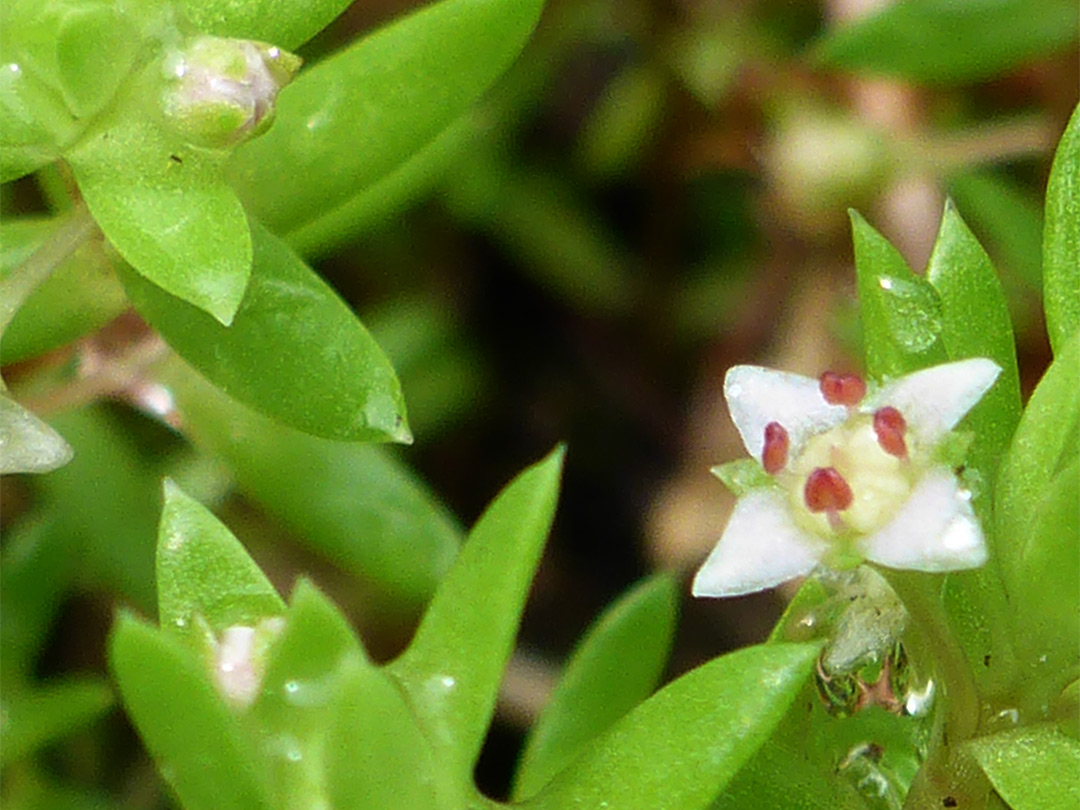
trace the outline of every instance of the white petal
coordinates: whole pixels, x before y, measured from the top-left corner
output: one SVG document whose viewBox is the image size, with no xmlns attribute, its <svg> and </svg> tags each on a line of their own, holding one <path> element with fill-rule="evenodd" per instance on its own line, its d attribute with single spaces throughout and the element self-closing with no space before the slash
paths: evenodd
<svg viewBox="0 0 1080 810">
<path fill-rule="evenodd" d="M 993 385 L 1001 370 L 997 364 L 987 358 L 974 358 L 940 365 L 912 373 L 890 383 L 867 398 L 862 410 L 871 411 L 887 405 L 897 408 L 904 417 L 918 446 L 931 447 L 954 427 Z"/>
<path fill-rule="evenodd" d="M 790 516 L 785 494 L 771 489 L 758 489 L 739 498 L 729 523 L 720 540 L 696 575 L 692 587 L 694 596 L 735 596 L 759 591 L 808 573 L 816 566 L 825 550 L 824 542 L 797 527 Z"/>
<path fill-rule="evenodd" d="M 860 541 L 860 549 L 866 558 L 887 567 L 932 572 L 959 570 L 979 567 L 987 560 L 987 549 L 981 528 L 971 508 L 970 495 L 961 489 L 955 475 L 945 467 L 930 471 L 924 476 L 891 522 L 878 532 Z"/>
<path fill-rule="evenodd" d="M 794 457 L 811 436 L 828 430 L 843 422 L 849 414 L 846 407 L 827 403 L 821 393 L 818 380 L 802 376 L 761 367 L 744 365 L 731 368 L 725 377 L 724 392 L 732 418 L 750 455 L 760 461 L 764 444 L 764 428 L 771 422 L 778 422 L 787 431 L 789 439 L 789 455 Z"/>
</svg>

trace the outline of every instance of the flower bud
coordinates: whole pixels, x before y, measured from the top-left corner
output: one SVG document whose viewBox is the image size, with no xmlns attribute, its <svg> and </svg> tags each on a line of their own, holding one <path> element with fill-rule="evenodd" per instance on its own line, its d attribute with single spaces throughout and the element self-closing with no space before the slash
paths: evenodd
<svg viewBox="0 0 1080 810">
<path fill-rule="evenodd" d="M 229 148 L 266 131 L 272 121 L 278 92 L 295 76 L 302 62 L 298 56 L 266 43 L 201 35 L 182 48 L 168 52 L 162 64 L 167 87 L 163 97 L 163 110 L 168 126 L 192 145 L 211 148 Z"/>
</svg>

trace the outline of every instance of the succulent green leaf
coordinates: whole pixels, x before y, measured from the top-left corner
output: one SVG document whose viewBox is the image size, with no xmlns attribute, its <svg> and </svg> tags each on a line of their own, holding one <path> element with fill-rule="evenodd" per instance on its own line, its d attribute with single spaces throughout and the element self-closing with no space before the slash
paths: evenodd
<svg viewBox="0 0 1080 810">
<path fill-rule="evenodd" d="M 733 777 L 767 739 L 808 678 L 820 646 L 816 644 L 772 644 L 746 648 L 720 657 L 677 679 L 616 723 L 608 732 L 597 739 L 541 793 L 521 806 L 526 808 L 613 807 L 629 810 L 663 807 L 672 810 L 694 810 L 705 806 Z"/>
<path fill-rule="evenodd" d="M 56 31 L 56 56 L 57 68 L 65 101 L 70 110 L 79 118 L 86 119 L 101 111 L 113 98 L 121 83 L 133 66 L 140 46 L 139 33 L 128 15 L 112 4 L 87 3 L 80 7 L 68 8 Z"/>
<path fill-rule="evenodd" d="M 1047 724 L 1021 728 L 977 739 L 967 745 L 997 791 L 1013 810 L 1072 810 L 1080 804 L 1080 782 L 1075 778 L 1080 769 L 1080 742 L 1058 730 L 1055 726 Z"/>
<path fill-rule="evenodd" d="M 0 473 L 45 473 L 59 468 L 70 462 L 75 452 L 59 433 L 32 413 L 5 395 L 0 394 Z"/>
<path fill-rule="evenodd" d="M 408 650 L 390 666 L 390 672 L 400 680 L 436 752 L 442 770 L 465 792 L 471 784 L 473 768 L 491 718 L 503 672 L 512 649 L 527 594 L 553 519 L 564 453 L 561 447 L 519 475 L 496 498 L 474 526 L 455 563 L 436 592 Z"/>
<path fill-rule="evenodd" d="M 927 278 L 939 295 L 942 307 L 942 341 L 949 361 L 982 356 L 994 360 L 1003 370 L 994 386 L 966 416 L 962 426 L 971 431 L 974 440 L 963 457 L 965 482 L 974 494 L 973 505 L 982 522 L 988 523 L 991 517 L 990 483 L 994 480 L 1000 459 L 1008 446 L 1020 416 L 1020 390 L 1013 334 L 1006 301 L 991 261 L 950 201 L 946 204 L 939 232 L 927 269 Z M 1006 602 L 996 560 L 978 570 L 951 574 L 946 581 L 943 595 L 959 639 L 984 695 L 1005 686 L 1013 659 Z M 990 543 L 996 546 L 998 538 L 988 531 Z M 982 663 L 989 660 L 996 663 L 991 668 Z"/>
<path fill-rule="evenodd" d="M 343 245 L 389 222 L 412 202 L 430 190 L 444 177 L 450 166 L 476 139 L 481 117 L 470 112 L 461 116 L 413 155 L 383 177 L 335 208 L 287 233 L 284 238 L 296 250 L 309 259 L 327 255 Z"/>
<path fill-rule="evenodd" d="M 833 716 L 828 711 L 815 683 L 806 684 L 766 743 L 742 769 L 711 806 L 713 810 L 733 810 L 756 805 L 804 810 L 865 810 L 876 805 L 866 799 L 884 800 L 882 807 L 897 806 L 920 763 L 916 739 L 920 733 L 917 720 L 897 716 L 875 707 L 845 717 Z M 818 578 L 808 578 L 787 606 L 767 643 L 802 642 L 833 635 L 836 620 L 849 599 L 830 594 Z"/>
<path fill-rule="evenodd" d="M 185 494 L 170 479 L 164 482 L 164 501 L 158 538 L 156 567 L 159 619 L 162 629 L 182 635 L 197 631 L 199 616 L 215 633 L 237 624 L 253 626 L 262 619 L 283 614 L 286 605 L 237 539 L 209 510 Z"/>
<path fill-rule="evenodd" d="M 968 452 L 967 466 L 978 471 L 985 481 L 992 480 L 1001 456 L 1007 447 L 1020 416 L 1021 404 L 1015 345 L 1008 309 L 1001 286 L 988 256 L 962 219 L 952 203 L 947 202 L 937 240 L 927 267 L 927 278 L 938 294 L 942 310 L 942 339 L 949 361 L 982 356 L 994 360 L 1003 371 L 994 386 L 966 416 L 963 425 L 974 433 L 974 442 Z"/>
<path fill-rule="evenodd" d="M 81 247 L 68 259 L 55 268 L 47 280 L 21 305 L 3 334 L 0 344 L 0 359 L 5 364 L 36 356 L 56 348 L 97 329 L 124 311 L 128 300 L 115 277 L 100 241 L 91 241 Z M 5 220 L 0 225 L 0 279 L 5 278 L 48 239 L 57 224 L 51 219 L 23 218 Z"/>
<path fill-rule="evenodd" d="M 945 360 L 945 355 L 939 341 L 942 329 L 941 303 L 936 292 L 925 279 L 913 274 L 898 251 L 856 212 L 851 211 L 858 292 L 863 330 L 865 360 L 868 373 L 875 378 L 896 377 Z"/>
<path fill-rule="evenodd" d="M 1015 590 L 1010 597 L 1016 612 L 1015 626 L 1022 629 L 1017 635 L 1018 664 L 1022 671 L 1038 673 L 1024 684 L 1025 691 L 1040 693 L 1036 706 L 1048 702 L 1070 681 L 1080 676 L 1080 589 L 1080 460 L 1075 456 L 1053 479 L 1041 497 L 1017 568 Z"/>
<path fill-rule="evenodd" d="M 258 40 L 291 50 L 306 42 L 328 25 L 350 5 L 350 0 L 180 0 L 175 5 L 199 31 L 216 36 Z"/>
<path fill-rule="evenodd" d="M 9 62 L 0 72 L 0 168 L 0 181 L 5 183 L 23 176 L 57 159 L 60 155 L 61 145 L 76 132 L 76 125 L 72 116 L 50 88 L 27 68 L 17 64 L 14 70 Z"/>
<path fill-rule="evenodd" d="M 440 0 L 383 28 L 306 71 L 280 94 L 276 124 L 266 135 L 237 149 L 228 170 L 239 192 L 258 217 L 276 231 L 291 231 L 338 207 L 403 164 L 475 102 L 520 52 L 537 21 L 542 0 Z"/>
<path fill-rule="evenodd" d="M 125 613 L 119 614 L 109 642 L 109 662 L 127 712 L 162 773 L 186 810 L 267 810 L 271 807 L 260 775 L 255 747 L 242 728 L 239 720 L 210 681 L 209 666 L 179 640 Z"/>
<path fill-rule="evenodd" d="M 270 781 L 276 807 L 296 807 L 329 802 L 324 754 L 329 726 L 339 704 L 343 678 L 348 668 L 366 665 L 364 654 L 347 621 L 333 604 L 307 580 L 301 580 L 294 590 L 282 633 L 270 649 L 260 695 L 251 710 L 251 718 L 272 751 L 270 762 Z"/>
<path fill-rule="evenodd" d="M 582 638 L 565 667 L 559 682 L 529 734 L 515 776 L 512 798 L 516 802 L 533 796 L 573 759 L 587 742 L 606 730 L 616 721 L 650 695 L 658 684 L 670 654 L 678 605 L 677 585 L 669 574 L 658 574 L 634 587 L 610 606 Z"/>
<path fill-rule="evenodd" d="M 807 684 L 793 702 L 788 712 L 769 738 L 711 805 L 711 810 L 738 810 L 749 807 L 781 807 L 792 810 L 864 810 L 871 807 L 900 807 L 907 787 L 920 764 L 919 751 L 914 739 L 918 721 L 890 714 L 875 707 L 844 718 L 829 716 L 814 684 Z"/>
<path fill-rule="evenodd" d="M 402 394 L 392 367 L 377 344 L 341 298 L 279 239 L 257 224 L 252 231 L 255 243 L 255 263 L 249 289 L 230 327 L 223 326 L 197 308 L 178 299 L 130 271 L 120 270 L 120 277 L 134 306 L 179 354 L 227 394 L 288 425 L 318 436 L 351 441 L 410 441 Z"/>
<path fill-rule="evenodd" d="M 421 732 L 403 694 L 380 670 L 360 664 L 353 659 L 345 663 L 341 695 L 335 704 L 326 744 L 326 775 L 331 806 L 341 808 L 394 808 L 398 810 L 434 810 L 448 805 L 438 803 L 436 796 L 436 774 L 431 745 Z"/>
<path fill-rule="evenodd" d="M 1015 593 L 1020 587 L 1021 570 L 1035 540 L 1032 530 L 1039 508 L 1055 477 L 1077 457 L 1080 426 L 1080 402 L 1076 393 L 1080 388 L 1080 331 L 1063 345 L 1030 399 L 1016 431 L 1012 444 L 1001 465 L 996 490 L 996 521 L 998 536 L 1001 540 L 999 551 L 1004 580 L 1009 593 Z"/>
<path fill-rule="evenodd" d="M 829 32 L 814 50 L 817 60 L 825 65 L 931 83 L 967 82 L 999 75 L 1028 60 L 1062 50 L 1075 40 L 1080 18 L 1076 4 L 1068 0 L 1001 0 L 992 3 L 907 0 L 888 6 Z"/>
<path fill-rule="evenodd" d="M 237 196 L 220 177 L 220 155 L 176 144 L 149 120 L 128 115 L 90 135 L 66 154 L 84 198 L 97 223 L 115 248 L 139 273 L 163 289 L 205 311 L 225 325 L 230 324 L 245 292 L 252 263 L 252 244 L 245 212 Z"/>
<path fill-rule="evenodd" d="M 1044 305 L 1050 342 L 1056 356 L 1080 329 L 1080 105 L 1075 110 L 1061 138 L 1051 171 L 1047 189 L 1043 246 Z"/>
<path fill-rule="evenodd" d="M 188 432 L 202 449 L 224 460 L 236 476 L 241 489 L 284 523 L 303 543 L 358 578 L 382 607 L 410 612 L 428 598 L 456 556 L 463 535 L 455 520 L 411 470 L 385 449 L 356 442 L 333 442 L 285 427 L 228 398 L 185 364 L 173 363 L 163 376 L 173 392 Z M 298 479 L 306 482 L 304 487 L 295 486 Z"/>
<path fill-rule="evenodd" d="M 6 685 L 4 700 L 4 721 L 0 729 L 0 763 L 7 764 L 31 754 L 42 746 L 85 726 L 105 713 L 113 705 L 113 693 L 103 679 L 95 677 L 82 677 L 48 683 L 12 693 Z"/>
</svg>

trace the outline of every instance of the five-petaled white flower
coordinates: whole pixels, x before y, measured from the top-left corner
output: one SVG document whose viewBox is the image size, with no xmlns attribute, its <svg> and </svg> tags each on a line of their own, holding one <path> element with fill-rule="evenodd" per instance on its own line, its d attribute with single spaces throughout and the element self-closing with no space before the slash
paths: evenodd
<svg viewBox="0 0 1080 810">
<path fill-rule="evenodd" d="M 722 537 L 694 579 L 692 590 L 695 596 L 732 596 L 758 591 L 811 572 L 818 566 L 849 568 L 865 559 L 890 568 L 940 572 L 980 567 L 987 559 L 984 536 L 970 505 L 971 496 L 937 452 L 942 440 L 993 385 L 1001 369 L 989 359 L 975 358 L 920 370 L 870 391 L 858 376 L 827 373 L 818 380 L 754 366 L 735 366 L 726 374 L 724 392 L 733 420 L 751 457 L 757 459 L 772 480 L 741 495 Z"/>
</svg>

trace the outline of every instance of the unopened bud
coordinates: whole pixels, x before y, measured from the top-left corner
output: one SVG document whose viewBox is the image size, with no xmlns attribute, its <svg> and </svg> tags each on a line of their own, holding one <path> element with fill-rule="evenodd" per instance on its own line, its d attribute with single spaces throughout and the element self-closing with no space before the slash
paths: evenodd
<svg viewBox="0 0 1080 810">
<path fill-rule="evenodd" d="M 258 695 L 265 670 L 268 650 L 271 644 L 283 630 L 284 623 L 280 616 L 261 620 L 255 627 L 238 625 L 225 628 L 214 648 L 214 676 L 219 689 L 225 698 L 234 705 L 241 708 L 249 707 Z"/>
<path fill-rule="evenodd" d="M 255 41 L 202 36 L 167 54 L 163 66 L 167 87 L 163 100 L 164 115 L 169 126 L 192 145 L 211 148 L 228 148 L 266 131 L 272 121 L 278 92 L 293 79 L 301 64 L 300 57 L 272 45 Z"/>
</svg>

